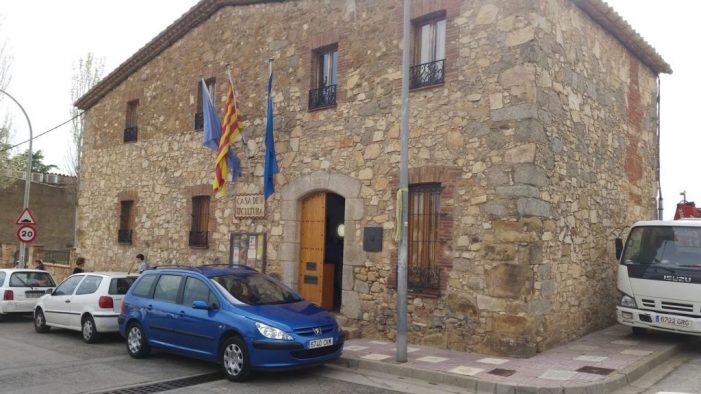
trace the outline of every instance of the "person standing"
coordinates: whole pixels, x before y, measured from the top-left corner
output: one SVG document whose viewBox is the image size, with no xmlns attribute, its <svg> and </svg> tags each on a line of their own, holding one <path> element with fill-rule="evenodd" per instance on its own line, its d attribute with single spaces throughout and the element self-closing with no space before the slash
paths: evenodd
<svg viewBox="0 0 701 394">
<path fill-rule="evenodd" d="M 145 256 L 142 254 L 137 254 L 136 257 L 137 268 L 139 273 L 140 274 L 149 269 L 149 265 L 145 260 Z"/>
<path fill-rule="evenodd" d="M 45 267 L 42 259 L 36 259 L 35 262 L 35 269 L 40 270 L 45 270 Z"/>
<path fill-rule="evenodd" d="M 84 272 L 85 258 L 83 257 L 78 257 L 76 260 L 76 266 L 73 271 L 73 274 L 83 273 Z"/>
</svg>

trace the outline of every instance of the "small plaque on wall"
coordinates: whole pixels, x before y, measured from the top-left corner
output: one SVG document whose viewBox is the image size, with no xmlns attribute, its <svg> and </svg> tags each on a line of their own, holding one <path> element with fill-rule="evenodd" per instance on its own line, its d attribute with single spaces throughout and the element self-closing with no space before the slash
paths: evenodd
<svg viewBox="0 0 701 394">
<path fill-rule="evenodd" d="M 380 227 L 365 227 L 363 235 L 363 250 L 367 252 L 378 252 L 382 251 L 383 235 L 383 229 Z"/>
<path fill-rule="evenodd" d="M 266 268 L 266 233 L 232 233 L 230 237 L 230 250 L 229 263 L 236 265 L 245 265 L 256 269 L 261 272 L 265 272 Z"/>
<path fill-rule="evenodd" d="M 263 218 L 265 215 L 265 200 L 263 195 L 254 194 L 250 195 L 235 195 L 235 218 Z"/>
</svg>

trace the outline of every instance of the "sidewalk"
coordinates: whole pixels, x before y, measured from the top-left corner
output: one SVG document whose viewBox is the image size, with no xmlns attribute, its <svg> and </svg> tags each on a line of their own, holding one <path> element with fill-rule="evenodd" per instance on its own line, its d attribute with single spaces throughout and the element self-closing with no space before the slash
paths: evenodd
<svg viewBox="0 0 701 394">
<path fill-rule="evenodd" d="M 527 359 L 487 356 L 474 353 L 460 352 L 424 346 L 409 345 L 407 363 L 396 363 L 395 343 L 365 339 L 346 340 L 342 357 L 335 364 L 351 368 L 365 369 L 437 383 L 447 384 L 464 388 L 466 392 L 505 393 L 609 393 L 627 385 L 669 358 L 688 343 L 689 337 L 651 332 L 644 337 L 633 336 L 629 327 L 615 325 Z"/>
</svg>

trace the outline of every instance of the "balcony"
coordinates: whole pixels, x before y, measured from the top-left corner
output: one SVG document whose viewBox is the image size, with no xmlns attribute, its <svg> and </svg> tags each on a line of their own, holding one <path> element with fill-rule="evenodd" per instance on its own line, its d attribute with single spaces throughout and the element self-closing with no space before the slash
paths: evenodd
<svg viewBox="0 0 701 394">
<path fill-rule="evenodd" d="M 327 107 L 336 106 L 336 85 L 330 85 L 318 89 L 314 89 L 309 91 L 309 99 L 308 110 L 313 110 Z"/>
<path fill-rule="evenodd" d="M 197 130 L 202 130 L 204 126 L 204 113 L 202 112 L 197 112 L 194 117 L 194 129 Z"/>
<path fill-rule="evenodd" d="M 123 244 L 131 244 L 132 242 L 132 230 L 125 229 L 122 229 L 118 230 L 118 243 Z"/>
<path fill-rule="evenodd" d="M 124 135 L 123 139 L 124 143 L 132 142 L 136 142 L 137 141 L 138 131 L 138 127 L 134 126 L 132 127 L 128 127 L 124 129 Z"/>
<path fill-rule="evenodd" d="M 445 59 L 412 66 L 410 69 L 410 89 L 416 89 L 428 86 L 440 84 L 444 83 L 444 65 Z"/>
<path fill-rule="evenodd" d="M 208 232 L 204 231 L 190 231 L 189 236 L 189 246 L 194 247 L 206 248 L 208 245 Z"/>
</svg>

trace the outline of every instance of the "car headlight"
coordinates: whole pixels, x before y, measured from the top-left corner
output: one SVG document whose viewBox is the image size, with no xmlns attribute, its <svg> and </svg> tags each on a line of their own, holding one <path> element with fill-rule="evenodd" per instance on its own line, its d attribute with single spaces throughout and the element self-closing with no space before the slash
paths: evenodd
<svg viewBox="0 0 701 394">
<path fill-rule="evenodd" d="M 632 308 L 636 308 L 637 310 L 637 305 L 633 297 L 629 296 L 628 295 L 624 293 L 620 293 L 620 297 L 619 304 L 621 306 Z"/>
<path fill-rule="evenodd" d="M 269 326 L 259 322 L 256 322 L 256 327 L 261 335 L 267 338 L 273 339 L 284 340 L 293 340 L 294 338 L 285 332 L 277 328 Z"/>
</svg>

